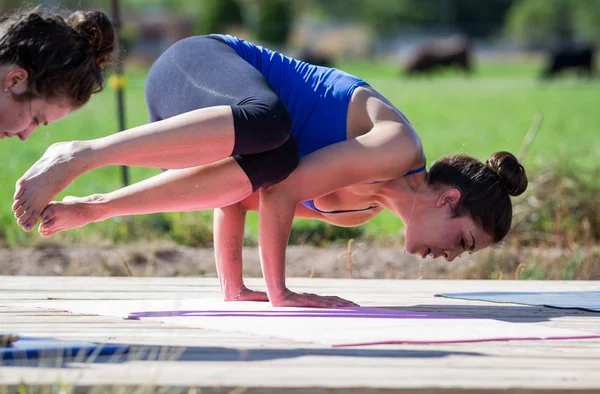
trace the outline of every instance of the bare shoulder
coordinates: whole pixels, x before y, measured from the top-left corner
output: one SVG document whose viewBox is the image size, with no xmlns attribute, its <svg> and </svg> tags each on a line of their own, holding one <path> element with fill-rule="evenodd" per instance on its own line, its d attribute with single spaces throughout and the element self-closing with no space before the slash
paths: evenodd
<svg viewBox="0 0 600 394">
<path fill-rule="evenodd" d="M 400 160 L 405 164 L 409 161 L 413 161 L 415 165 L 421 165 L 426 161 L 420 137 L 404 114 L 379 92 L 370 86 L 362 86 L 354 91 L 349 110 L 348 139 L 354 138 L 365 144 L 378 146 L 378 151 L 382 158 L 396 162 Z"/>
<path fill-rule="evenodd" d="M 374 128 L 375 125 L 380 122 L 396 122 L 412 130 L 412 126 L 404 114 L 379 92 L 370 86 L 366 85 L 359 87 L 354 91 L 350 102 L 348 111 L 347 138 L 355 138 L 366 133 Z"/>
</svg>

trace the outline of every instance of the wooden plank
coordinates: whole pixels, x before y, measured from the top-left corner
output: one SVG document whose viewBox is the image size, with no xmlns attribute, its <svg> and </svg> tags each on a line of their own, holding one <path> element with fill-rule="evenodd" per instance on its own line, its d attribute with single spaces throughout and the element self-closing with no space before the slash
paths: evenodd
<svg viewBox="0 0 600 394">
<path fill-rule="evenodd" d="M 600 391 L 600 340 L 532 341 L 431 345 L 386 345 L 352 348 L 331 348 L 319 345 L 247 335 L 169 326 L 155 322 L 135 321 L 99 316 L 77 316 L 65 312 L 36 310 L 19 307 L 24 302 L 54 298 L 69 300 L 101 300 L 164 299 L 219 297 L 219 283 L 213 278 L 182 278 L 0 277 L 0 304 L 12 307 L 0 309 L 0 331 L 26 335 L 50 334 L 55 337 L 137 345 L 130 354 L 115 360 L 105 359 L 56 364 L 56 360 L 29 360 L 25 364 L 0 367 L 0 387 L 14 388 L 22 379 L 28 384 L 44 386 L 56 383 L 58 378 L 83 392 L 95 386 L 116 385 L 136 390 L 141 386 L 169 388 L 174 392 L 189 392 L 190 387 L 202 387 L 202 393 L 230 393 L 238 388 L 239 393 L 288 391 L 302 393 L 309 392 L 380 393 L 387 392 L 452 394 L 466 392 L 496 394 L 509 389 L 516 393 L 571 393 L 586 394 Z M 352 299 L 364 306 L 383 306 L 406 310 L 495 319 L 512 322 L 525 322 L 600 333 L 600 313 L 437 298 L 432 295 L 442 292 L 511 291 L 567 291 L 600 289 L 600 282 L 451 281 L 340 280 L 292 278 L 288 285 L 295 290 L 338 295 Z M 259 288 L 262 284 L 261 279 L 251 279 L 247 284 Z M 181 356 L 185 361 L 172 361 Z"/>
</svg>

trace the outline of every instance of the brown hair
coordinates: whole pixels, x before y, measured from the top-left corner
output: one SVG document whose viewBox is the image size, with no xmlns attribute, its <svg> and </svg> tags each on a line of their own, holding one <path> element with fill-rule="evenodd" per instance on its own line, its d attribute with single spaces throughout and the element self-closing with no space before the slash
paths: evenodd
<svg viewBox="0 0 600 394">
<path fill-rule="evenodd" d="M 51 99 L 66 98 L 75 109 L 88 102 L 92 94 L 101 91 L 103 87 L 103 68 L 110 60 L 114 48 L 115 34 L 114 27 L 108 16 L 98 11 L 78 11 L 65 18 L 57 14 L 35 10 L 24 12 L 17 12 L 0 22 L 0 65 L 16 65 L 28 71 L 28 91 L 14 98 L 20 100 L 29 100 L 35 98 Z"/>
<path fill-rule="evenodd" d="M 512 204 L 509 196 L 518 196 L 526 190 L 528 183 L 524 167 L 520 164 L 515 156 L 508 152 L 496 152 L 484 163 L 470 156 L 459 154 L 442 157 L 433 163 L 429 173 L 428 183 L 433 187 L 444 185 L 458 189 L 461 193 L 461 199 L 455 211 L 455 217 L 463 216 L 467 214 L 489 234 L 493 237 L 494 243 L 500 242 L 510 230 L 512 219 Z"/>
</svg>

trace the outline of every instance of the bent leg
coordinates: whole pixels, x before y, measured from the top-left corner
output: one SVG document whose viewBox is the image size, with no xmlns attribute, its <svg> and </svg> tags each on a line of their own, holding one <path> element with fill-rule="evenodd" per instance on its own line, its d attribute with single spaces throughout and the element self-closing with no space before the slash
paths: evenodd
<svg viewBox="0 0 600 394">
<path fill-rule="evenodd" d="M 227 158 L 217 162 L 189 169 L 171 170 L 107 194 L 99 194 L 82 198 L 69 198 L 62 202 L 51 202 L 43 212 L 40 232 L 43 236 L 48 237 L 58 232 L 81 227 L 93 222 L 98 222 L 117 216 L 170 212 L 202 210 L 231 205 L 249 196 L 252 192 L 252 186 L 246 175 L 233 158 Z"/>
<path fill-rule="evenodd" d="M 39 230 L 43 236 L 49 236 L 57 232 L 80 227 L 92 222 L 105 220 L 109 217 L 152 213 L 202 210 L 229 206 L 245 199 L 260 187 L 275 184 L 286 178 L 298 165 L 299 157 L 295 139 L 291 137 L 284 144 L 271 151 L 253 155 L 243 155 L 228 158 L 212 163 L 188 169 L 171 170 L 132 185 L 104 195 L 95 195 L 82 200 L 72 199 L 63 203 L 54 202 L 42 213 L 43 223 Z"/>
</svg>

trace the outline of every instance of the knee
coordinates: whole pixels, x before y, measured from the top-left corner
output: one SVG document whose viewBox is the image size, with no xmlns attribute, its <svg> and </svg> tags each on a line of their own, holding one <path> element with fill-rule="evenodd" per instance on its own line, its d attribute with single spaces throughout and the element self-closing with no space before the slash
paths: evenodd
<svg viewBox="0 0 600 394">
<path fill-rule="evenodd" d="M 233 154 L 249 154 L 270 151 L 280 146 L 286 142 L 291 134 L 292 128 L 292 119 L 283 101 L 279 97 L 275 97 L 269 101 L 250 99 L 245 100 L 239 105 L 232 107 L 234 117 L 235 137 L 235 142 Z"/>
</svg>

